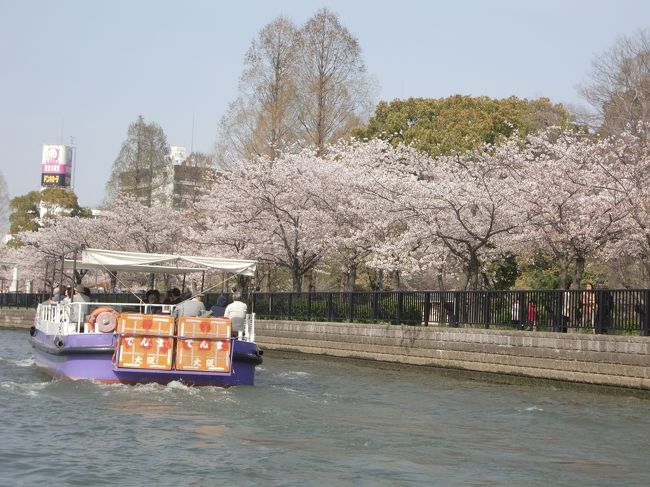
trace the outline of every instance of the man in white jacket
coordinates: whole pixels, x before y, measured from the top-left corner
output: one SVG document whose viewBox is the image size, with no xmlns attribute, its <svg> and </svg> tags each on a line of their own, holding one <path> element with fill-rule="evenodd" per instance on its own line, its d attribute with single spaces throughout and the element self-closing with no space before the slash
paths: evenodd
<svg viewBox="0 0 650 487">
<path fill-rule="evenodd" d="M 247 305 L 241 301 L 241 296 L 238 292 L 233 295 L 234 301 L 227 306 L 224 313 L 224 317 L 231 320 L 233 335 L 236 335 L 239 330 L 243 332 L 247 313 Z"/>
</svg>

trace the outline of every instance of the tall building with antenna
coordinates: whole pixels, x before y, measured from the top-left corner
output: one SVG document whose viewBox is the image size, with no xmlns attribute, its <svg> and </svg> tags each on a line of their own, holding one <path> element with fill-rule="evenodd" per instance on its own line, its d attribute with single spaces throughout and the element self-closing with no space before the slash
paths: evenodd
<svg viewBox="0 0 650 487">
<path fill-rule="evenodd" d="M 41 188 L 54 187 L 61 187 L 69 189 L 72 187 L 72 173 L 74 161 L 74 147 L 70 145 L 43 145 L 41 165 Z"/>
<path fill-rule="evenodd" d="M 69 189 L 73 189 L 73 166 L 75 162 L 75 147 L 71 145 L 51 145 L 45 144 L 42 149 L 41 170 L 41 190 L 53 187 L 59 187 Z M 39 210 L 39 216 L 42 220 L 47 212 L 47 208 L 41 203 Z M 54 208 L 55 212 L 61 210 Z"/>
</svg>

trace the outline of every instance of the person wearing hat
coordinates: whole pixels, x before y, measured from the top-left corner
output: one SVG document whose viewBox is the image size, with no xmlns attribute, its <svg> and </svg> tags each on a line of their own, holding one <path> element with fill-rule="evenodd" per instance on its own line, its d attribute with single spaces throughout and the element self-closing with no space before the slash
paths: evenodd
<svg viewBox="0 0 650 487">
<path fill-rule="evenodd" d="M 216 303 L 211 307 L 211 317 L 223 317 L 228 303 L 228 299 L 225 295 L 221 294 L 217 299 Z"/>
</svg>

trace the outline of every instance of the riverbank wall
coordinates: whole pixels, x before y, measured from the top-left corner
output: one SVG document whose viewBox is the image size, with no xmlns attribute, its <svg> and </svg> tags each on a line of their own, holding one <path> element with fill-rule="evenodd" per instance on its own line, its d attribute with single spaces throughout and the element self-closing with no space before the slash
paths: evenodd
<svg viewBox="0 0 650 487">
<path fill-rule="evenodd" d="M 10 308 L 0 309 L 0 328 L 28 328 L 33 325 L 35 316 L 35 311 L 32 309 Z"/>
<path fill-rule="evenodd" d="M 561 333 L 491 330 L 487 329 L 410 326 L 257 320 L 256 325 L 257 343 L 265 350 L 278 350 L 371 360 L 514 376 L 588 384 L 650 390 L 650 337 L 593 335 L 581 333 Z"/>
<path fill-rule="evenodd" d="M 257 342 L 263 350 L 296 352 L 395 363 L 577 383 L 650 390 L 650 337 L 594 335 L 583 333 L 559 333 L 460 328 L 286 321 L 257 320 L 255 329 Z M 0 309 L 0 328 L 30 328 L 34 318 L 34 310 Z"/>
</svg>

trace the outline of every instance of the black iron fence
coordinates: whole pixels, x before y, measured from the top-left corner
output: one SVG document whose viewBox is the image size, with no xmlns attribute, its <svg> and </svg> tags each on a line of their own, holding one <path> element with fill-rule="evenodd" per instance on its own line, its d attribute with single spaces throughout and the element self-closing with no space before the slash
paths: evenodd
<svg viewBox="0 0 650 487">
<path fill-rule="evenodd" d="M 650 289 L 632 290 L 598 290 L 560 291 L 413 291 L 330 293 L 256 293 L 250 296 L 249 308 L 255 311 L 259 319 L 400 324 L 408 325 L 524 329 L 563 332 L 570 330 L 598 333 L 650 335 Z M 34 308 L 49 297 L 43 294 L 0 293 L 0 308 Z M 92 302 L 137 302 L 136 296 L 126 294 L 91 294 Z M 216 302 L 218 294 L 209 293 L 205 297 L 206 309 Z"/>
<path fill-rule="evenodd" d="M 39 303 L 47 299 L 49 296 L 48 294 L 34 293 L 10 293 L 0 293 L 0 308 L 36 308 Z"/>
<path fill-rule="evenodd" d="M 570 329 L 595 333 L 633 334 L 650 335 L 650 290 L 616 290 L 600 289 L 592 291 L 442 291 L 323 293 L 257 293 L 252 296 L 254 310 L 260 319 L 381 323 L 431 326 L 505 328 L 566 332 Z"/>
</svg>

